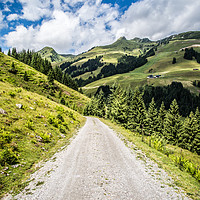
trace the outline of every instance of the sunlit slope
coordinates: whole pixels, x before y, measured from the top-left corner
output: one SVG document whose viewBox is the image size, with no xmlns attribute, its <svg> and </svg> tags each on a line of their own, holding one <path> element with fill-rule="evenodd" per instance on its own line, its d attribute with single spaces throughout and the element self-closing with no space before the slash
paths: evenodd
<svg viewBox="0 0 200 200">
<path fill-rule="evenodd" d="M 52 100 L 59 103 L 63 97 L 64 101 L 65 99 L 65 105 L 69 106 L 71 108 L 80 112 L 82 112 L 84 105 L 88 102 L 88 98 L 87 97 L 72 89 L 56 81 L 54 81 L 54 85 L 52 86 L 48 83 L 48 79 L 47 76 L 39 72 L 33 68 L 25 64 L 24 64 L 17 60 L 2 53 L 0 53 L 0 80 L 3 82 L 9 83 L 13 85 L 13 86 L 22 87 L 27 90 L 33 92 L 37 93 L 46 97 L 47 97 Z M 14 63 L 15 68 L 17 71 L 16 75 L 8 71 L 12 68 L 12 63 Z M 24 76 L 25 72 L 27 73 L 29 81 L 24 81 Z"/>
<path fill-rule="evenodd" d="M 148 63 L 141 67 L 136 69 L 131 72 L 123 74 L 119 74 L 96 81 L 87 85 L 83 88 L 86 94 L 94 93 L 100 85 L 111 85 L 115 82 L 121 84 L 125 88 L 129 87 L 142 86 L 147 84 L 158 85 L 167 85 L 174 81 L 178 81 L 182 82 L 184 86 L 188 88 L 193 92 L 197 93 L 198 89 L 192 86 L 192 80 L 200 80 L 200 65 L 194 60 L 190 61 L 183 58 L 185 52 L 181 49 L 188 47 L 192 47 L 199 52 L 200 48 L 198 47 L 198 43 L 200 46 L 200 39 L 189 39 L 187 40 L 172 40 L 167 44 L 163 44 L 159 46 L 157 52 L 156 50 L 156 55 L 148 58 Z M 162 75 L 162 78 L 151 79 L 147 79 L 147 76 L 151 74 L 154 75 Z M 172 64 L 173 57 L 175 57 L 177 62 L 174 64 Z M 195 69 L 199 69 L 199 71 L 193 70 Z"/>
</svg>

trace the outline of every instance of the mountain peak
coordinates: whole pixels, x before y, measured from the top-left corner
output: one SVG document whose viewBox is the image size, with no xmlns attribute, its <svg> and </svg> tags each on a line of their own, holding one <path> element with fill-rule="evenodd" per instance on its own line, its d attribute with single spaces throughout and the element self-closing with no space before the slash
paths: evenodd
<svg viewBox="0 0 200 200">
<path fill-rule="evenodd" d="M 127 40 L 125 36 L 123 36 L 119 38 L 118 41 L 125 40 Z"/>
</svg>

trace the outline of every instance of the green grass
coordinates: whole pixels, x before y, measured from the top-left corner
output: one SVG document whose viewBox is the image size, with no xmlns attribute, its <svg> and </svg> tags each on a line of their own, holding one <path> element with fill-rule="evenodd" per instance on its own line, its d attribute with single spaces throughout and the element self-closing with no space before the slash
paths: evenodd
<svg viewBox="0 0 200 200">
<path fill-rule="evenodd" d="M 72 108 L 80 112 L 81 113 L 85 105 L 88 101 L 89 99 L 85 96 L 74 90 L 56 81 L 54 85 L 55 89 L 53 92 L 48 82 L 47 77 L 47 76 L 37 71 L 33 68 L 20 62 L 17 60 L 2 53 L 0 53 L 0 79 L 1 81 L 9 83 L 17 87 L 21 87 L 29 91 L 45 96 L 54 101 L 59 103 L 62 96 L 65 100 L 67 105 Z M 17 70 L 18 70 L 17 74 L 13 74 L 8 71 L 11 67 L 12 62 L 14 63 Z M 23 77 L 25 72 L 26 71 L 29 77 L 29 81 L 24 81 Z"/>
<path fill-rule="evenodd" d="M 111 85 L 115 83 L 119 83 L 124 89 L 130 87 L 134 89 L 137 86 L 151 85 L 158 86 L 164 86 L 170 84 L 174 81 L 180 81 L 187 88 L 194 93 L 199 94 L 199 89 L 191 84 L 193 80 L 200 80 L 200 64 L 197 63 L 196 60 L 186 60 L 183 58 L 184 52 L 178 50 L 181 48 L 200 43 L 200 40 L 186 40 L 182 41 L 170 41 L 170 44 L 160 46 L 156 52 L 156 55 L 148 58 L 148 63 L 147 63 L 141 67 L 134 70 L 128 73 L 123 74 L 119 74 L 109 77 L 101 79 L 97 81 L 91 83 L 82 88 L 86 95 L 90 95 L 95 93 L 98 87 L 102 85 Z M 148 74 L 155 74 L 153 75 L 159 74 L 164 77 L 157 79 L 147 79 Z M 176 57 L 177 62 L 176 64 L 172 64 L 173 57 Z M 199 71 L 193 71 L 193 69 L 199 69 Z M 200 48 L 194 48 L 197 50 Z"/>
<path fill-rule="evenodd" d="M 20 62 L 0 52 L 0 109 L 3 109 L 8 114 L 0 114 L 0 194 L 0 198 L 7 193 L 11 191 L 15 193 L 19 192 L 28 182 L 29 175 L 38 169 L 36 164 L 49 158 L 62 146 L 69 144 L 69 140 L 77 129 L 84 124 L 85 120 L 81 114 L 85 105 L 89 100 L 87 97 L 56 81 L 55 81 L 53 87 L 48 81 L 46 76 L 31 67 Z M 14 63 L 17 74 L 9 72 L 11 68 L 12 63 Z M 29 78 L 28 82 L 24 80 L 24 73 L 27 72 Z M 65 104 L 69 107 L 60 104 L 61 98 L 65 100 Z M 16 104 L 22 104 L 22 109 L 18 108 Z"/>
<path fill-rule="evenodd" d="M 125 139 L 124 138 L 125 143 L 128 141 L 136 145 L 137 148 L 134 148 L 134 150 L 138 155 L 138 157 L 141 157 L 141 155 L 137 149 L 140 149 L 148 157 L 156 162 L 160 168 L 164 169 L 168 174 L 168 175 L 172 177 L 174 181 L 174 183 L 173 187 L 177 186 L 183 189 L 188 196 L 193 199 L 196 200 L 200 199 L 200 182 L 199 182 L 187 172 L 183 170 L 180 169 L 177 165 L 172 159 L 161 152 L 151 147 L 142 141 L 142 137 L 137 134 L 127 130 L 116 124 L 112 123 L 108 120 L 101 119 L 102 121 L 113 129 L 119 134 L 123 136 Z M 173 156 L 182 156 L 188 160 L 192 162 L 197 166 L 199 166 L 200 164 L 200 156 L 196 154 L 192 153 L 188 151 L 175 146 L 169 145 L 167 145 L 167 147 L 172 153 L 173 151 Z"/>
<path fill-rule="evenodd" d="M 45 58 L 51 62 L 54 67 L 57 63 L 58 64 L 68 61 L 72 60 L 72 58 L 70 56 L 66 57 L 59 55 L 53 48 L 49 47 L 45 47 L 39 51 L 37 52 L 43 57 L 41 58 Z"/>
<path fill-rule="evenodd" d="M 85 119 L 78 113 L 41 95 L 28 91 L 27 91 L 20 87 L 16 87 L 8 83 L 0 81 L 0 108 L 6 111 L 6 115 L 1 114 L 0 127 L 0 158 L 1 162 L 0 169 L 0 197 L 11 190 L 15 193 L 20 191 L 25 186 L 30 174 L 36 170 L 36 164 L 51 157 L 61 146 L 69 144 L 69 140 L 73 135 L 74 131 L 84 124 Z M 15 104 L 23 104 L 22 109 L 19 109 Z M 7 154 L 4 155 L 6 150 Z"/>
</svg>

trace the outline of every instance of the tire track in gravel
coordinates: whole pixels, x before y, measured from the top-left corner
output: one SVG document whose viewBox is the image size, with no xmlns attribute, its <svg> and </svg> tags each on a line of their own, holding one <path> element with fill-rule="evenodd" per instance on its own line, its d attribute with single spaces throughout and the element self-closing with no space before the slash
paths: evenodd
<svg viewBox="0 0 200 200">
<path fill-rule="evenodd" d="M 165 184 L 162 182 L 169 181 L 169 178 L 163 170 L 159 169 L 155 163 L 149 160 L 149 165 L 154 168 L 153 173 L 151 168 L 149 171 L 145 162 L 137 158 L 137 154 L 132 150 L 125 146 L 124 142 L 119 138 L 115 132 L 99 120 L 95 118 L 87 117 L 86 125 L 82 127 L 75 138 L 67 148 L 55 154 L 53 158 L 44 164 L 42 168 L 33 174 L 31 178 L 34 179 L 21 193 L 14 197 L 14 199 L 27 200 L 76 200 L 97 199 L 116 200 L 120 199 L 133 200 L 153 200 L 188 199 L 183 193 Z M 38 185 L 38 181 L 45 184 Z"/>
</svg>

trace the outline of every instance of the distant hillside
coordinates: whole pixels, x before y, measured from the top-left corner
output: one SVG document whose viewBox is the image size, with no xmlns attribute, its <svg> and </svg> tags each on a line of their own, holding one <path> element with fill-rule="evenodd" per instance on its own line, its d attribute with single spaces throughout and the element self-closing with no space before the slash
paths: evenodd
<svg viewBox="0 0 200 200">
<path fill-rule="evenodd" d="M 117 41 L 110 45 L 94 47 L 87 51 L 74 57 L 67 61 L 57 62 L 62 70 L 70 74 L 73 78 L 77 80 L 80 86 L 94 82 L 86 87 L 84 87 L 85 91 L 89 92 L 88 88 L 95 87 L 99 85 L 103 82 L 104 85 L 107 81 L 112 83 L 119 80 L 124 85 L 132 84 L 133 86 L 138 85 L 144 85 L 150 82 L 155 82 L 155 84 L 161 84 L 165 85 L 161 79 L 157 80 L 147 80 L 146 77 L 153 73 L 158 73 L 170 77 L 166 82 L 169 83 L 175 79 L 185 79 L 186 82 L 182 81 L 183 85 L 187 85 L 193 92 L 197 93 L 197 89 L 193 87 L 191 83 L 193 79 L 198 79 L 198 75 L 196 78 L 197 70 L 193 75 L 189 75 L 186 73 L 186 69 L 193 70 L 192 69 L 200 66 L 194 61 L 190 61 L 183 59 L 184 53 L 182 49 L 194 47 L 198 51 L 200 43 L 200 31 L 192 31 L 184 33 L 175 34 L 163 39 L 156 41 L 152 41 L 147 38 L 139 39 L 141 38 L 136 38 L 128 40 L 124 37 L 119 38 Z M 130 57 L 147 56 L 148 62 L 143 66 L 138 68 L 133 66 L 129 66 L 127 70 L 116 70 L 119 60 L 123 60 L 125 55 L 130 61 Z M 175 78 L 171 77 L 172 71 L 182 73 Z M 177 60 L 176 64 L 172 64 L 173 56 Z M 126 62 L 128 65 L 134 65 L 133 62 Z M 115 74 L 123 73 L 128 72 L 128 74 L 116 75 Z M 187 74 L 182 75 L 183 71 Z M 127 68 L 127 66 L 125 67 L 121 66 L 121 68 Z M 124 81 L 122 77 L 126 77 Z M 134 69 L 134 71 L 130 72 L 129 71 Z"/>
<path fill-rule="evenodd" d="M 71 60 L 74 56 L 70 54 L 66 54 L 65 56 L 65 54 L 61 55 L 56 52 L 53 48 L 49 47 L 45 47 L 39 51 L 37 52 L 43 57 L 41 58 L 45 58 L 47 59 L 54 65 L 58 64 L 56 63 L 61 63 L 65 61 Z"/>
<path fill-rule="evenodd" d="M 200 65 L 194 58 L 191 60 L 184 59 L 185 48 L 189 48 L 193 47 L 195 51 L 200 52 L 200 32 L 188 32 L 175 35 L 156 42 L 160 45 L 158 45 L 154 56 L 149 57 L 147 63 L 141 67 L 134 70 L 128 73 L 116 75 L 101 79 L 91 83 L 87 85 L 83 88 L 87 95 L 94 94 L 98 87 L 102 85 L 111 85 L 116 82 L 121 84 L 124 88 L 131 87 L 150 85 L 160 86 L 161 85 L 167 85 L 174 81 L 179 81 L 187 88 L 194 93 L 198 94 L 200 89 L 192 84 L 194 80 L 200 80 Z M 148 79 L 147 76 L 152 75 L 162 75 L 161 78 Z M 172 65 L 173 58 L 176 58 L 176 63 Z"/>
</svg>

